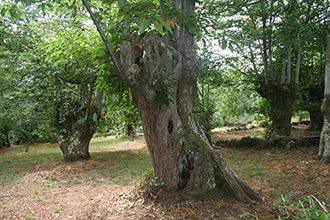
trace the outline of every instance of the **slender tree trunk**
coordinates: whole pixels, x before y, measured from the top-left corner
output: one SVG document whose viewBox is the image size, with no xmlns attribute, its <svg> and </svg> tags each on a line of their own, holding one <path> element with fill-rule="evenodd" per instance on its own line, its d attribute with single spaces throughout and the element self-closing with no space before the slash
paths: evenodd
<svg viewBox="0 0 330 220">
<path fill-rule="evenodd" d="M 326 56 L 325 77 L 325 81 L 324 98 L 321 109 L 322 111 L 324 121 L 320 139 L 318 158 L 320 163 L 330 163 L 330 24 L 328 24 L 328 27 L 326 39 L 327 44 L 326 51 Z"/>
<path fill-rule="evenodd" d="M 257 92 L 263 97 L 269 100 L 272 110 L 271 116 L 273 132 L 272 133 L 273 136 L 279 135 L 282 136 L 291 136 L 291 124 L 292 110 L 295 97 L 297 88 L 296 85 L 289 84 L 285 84 L 267 83 L 269 84 L 264 84 L 260 86 Z"/>
<path fill-rule="evenodd" d="M 7 124 L 3 129 L 3 133 L 5 136 L 5 145 L 4 146 L 8 148 L 9 147 L 11 146 L 9 135 L 9 130 Z"/>
<path fill-rule="evenodd" d="M 133 127 L 132 124 L 127 124 L 126 129 L 126 134 L 129 138 L 130 137 L 133 131 Z"/>
</svg>

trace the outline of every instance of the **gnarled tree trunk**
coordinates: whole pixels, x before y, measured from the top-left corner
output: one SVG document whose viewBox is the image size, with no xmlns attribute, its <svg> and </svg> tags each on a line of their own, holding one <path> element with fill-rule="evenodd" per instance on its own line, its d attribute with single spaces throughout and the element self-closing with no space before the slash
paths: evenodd
<svg viewBox="0 0 330 220">
<path fill-rule="evenodd" d="M 90 141 L 97 128 L 97 124 L 99 120 L 101 111 L 101 98 L 102 94 L 98 92 L 97 101 L 92 105 L 88 105 L 84 109 L 78 101 L 67 102 L 61 107 L 66 109 L 65 119 L 63 120 L 63 124 L 67 132 L 67 138 L 60 144 L 60 148 L 63 154 L 64 160 L 68 162 L 72 162 L 82 160 L 90 159 L 89 148 Z"/>
<path fill-rule="evenodd" d="M 196 58 L 192 52 L 194 43 L 193 36 L 184 25 L 180 25 L 179 34 L 175 30 L 171 39 L 172 43 L 157 35 L 147 35 L 136 42 L 124 42 L 121 47 L 118 60 L 115 56 L 104 34 L 87 2 L 83 0 L 84 4 L 88 10 L 106 46 L 112 60 L 123 80 L 128 84 L 142 120 L 146 142 L 152 159 L 156 176 L 165 183 L 168 190 L 182 190 L 190 194 L 201 195 L 213 190 L 216 185 L 214 174 L 216 169 L 221 173 L 224 180 L 231 186 L 232 190 L 239 201 L 249 203 L 261 199 L 253 190 L 240 180 L 233 170 L 228 167 L 222 158 L 219 150 L 213 149 L 202 131 L 192 116 L 192 89 L 195 85 L 198 73 Z M 182 1 L 173 0 L 169 2 L 175 7 L 181 6 L 180 12 L 182 16 L 194 14 L 195 0 L 186 0 Z"/>
<path fill-rule="evenodd" d="M 269 100 L 272 110 L 271 116 L 272 126 L 273 131 L 272 132 L 273 136 L 279 135 L 280 136 L 291 136 L 291 124 L 292 110 L 297 88 L 297 86 L 292 84 L 279 84 L 270 82 L 267 84 L 262 84 L 257 91 L 261 96 Z"/>
<path fill-rule="evenodd" d="M 188 62 L 183 54 L 176 50 L 160 37 L 155 35 L 148 35 L 139 42 L 134 43 L 126 42 L 122 45 L 120 52 L 120 61 L 123 72 L 122 76 L 130 87 L 142 120 L 146 142 L 152 158 L 156 176 L 165 183 L 168 190 L 183 190 L 190 194 L 205 194 L 216 187 L 214 173 L 216 168 L 220 171 L 225 180 L 231 187 L 236 196 L 240 201 L 250 203 L 254 200 L 260 200 L 260 197 L 256 194 L 245 184 L 239 178 L 224 162 L 219 151 L 212 148 L 203 132 L 192 116 L 192 100 L 191 87 L 196 78 L 196 66 L 193 55 L 189 54 L 190 58 Z"/>
</svg>

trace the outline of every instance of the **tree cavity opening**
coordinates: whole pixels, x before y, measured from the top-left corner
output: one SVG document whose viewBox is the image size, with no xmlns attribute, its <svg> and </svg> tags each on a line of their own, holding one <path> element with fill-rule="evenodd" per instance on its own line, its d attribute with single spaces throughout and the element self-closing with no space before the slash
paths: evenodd
<svg viewBox="0 0 330 220">
<path fill-rule="evenodd" d="M 167 125 L 168 131 L 170 134 L 173 132 L 174 124 L 173 126 L 173 121 L 171 120 L 168 121 L 168 127 Z"/>
<path fill-rule="evenodd" d="M 187 151 L 185 151 L 181 153 L 179 161 L 179 179 L 178 188 L 180 189 L 184 189 L 187 185 L 189 181 L 191 172 L 194 168 L 194 159 L 193 154 Z"/>
</svg>

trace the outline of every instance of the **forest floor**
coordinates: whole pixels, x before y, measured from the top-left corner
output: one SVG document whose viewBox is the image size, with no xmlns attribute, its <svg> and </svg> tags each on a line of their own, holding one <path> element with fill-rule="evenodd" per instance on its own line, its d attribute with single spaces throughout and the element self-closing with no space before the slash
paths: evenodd
<svg viewBox="0 0 330 220">
<path fill-rule="evenodd" d="M 97 140 L 91 144 L 91 150 L 92 159 L 84 162 L 66 163 L 62 161 L 60 151 L 52 152 L 42 151 L 44 161 L 37 161 L 37 149 L 49 149 L 55 146 L 47 145 L 31 147 L 29 153 L 24 153 L 25 147 L 16 147 L 0 150 L 0 210 L 0 219 L 112 219 L 197 219 L 222 219 L 226 220 L 245 219 L 259 219 L 263 220 L 276 219 L 280 216 L 299 215 L 300 211 L 315 211 L 314 206 L 308 201 L 315 201 L 315 207 L 323 213 L 325 207 L 319 206 L 317 201 L 324 202 L 330 212 L 330 164 L 321 165 L 316 162 L 318 146 L 291 148 L 232 148 L 222 147 L 222 153 L 229 166 L 235 170 L 247 184 L 263 196 L 264 200 L 253 205 L 248 205 L 237 202 L 228 194 L 195 200 L 171 195 L 161 191 L 157 193 L 141 194 L 141 184 L 144 178 L 142 174 L 152 167 L 143 138 L 132 141 L 127 140 L 110 147 L 106 146 L 93 146 L 104 139 Z M 222 129 L 215 132 L 213 136 L 215 140 L 224 139 L 228 140 L 248 136 L 260 135 L 259 129 L 243 130 L 238 131 Z M 244 213 L 245 217 L 239 216 Z"/>
</svg>

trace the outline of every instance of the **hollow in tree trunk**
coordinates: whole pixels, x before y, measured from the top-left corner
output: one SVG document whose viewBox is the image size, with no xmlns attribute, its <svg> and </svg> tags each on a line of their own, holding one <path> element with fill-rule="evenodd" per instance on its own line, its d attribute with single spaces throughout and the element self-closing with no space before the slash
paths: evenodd
<svg viewBox="0 0 330 220">
<path fill-rule="evenodd" d="M 267 84 L 262 84 L 257 91 L 261 96 L 267 99 L 270 103 L 272 112 L 270 116 L 272 123 L 272 137 L 277 135 L 282 136 L 291 136 L 291 124 L 292 110 L 297 88 L 297 86 L 292 84 L 278 84 L 274 82 L 270 82 Z"/>
</svg>

